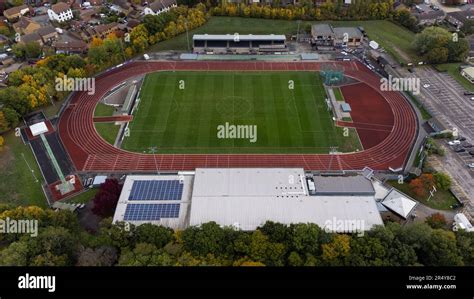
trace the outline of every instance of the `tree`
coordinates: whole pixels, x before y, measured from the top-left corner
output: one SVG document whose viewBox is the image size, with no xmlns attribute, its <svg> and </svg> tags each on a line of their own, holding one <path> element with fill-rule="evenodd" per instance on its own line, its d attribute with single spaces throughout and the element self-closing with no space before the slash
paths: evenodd
<svg viewBox="0 0 474 299">
<path fill-rule="evenodd" d="M 19 241 L 17 242 L 11 243 L 8 247 L 0 251 L 0 265 L 5 266 L 29 266 L 28 254 L 29 255 L 28 245 L 26 241 Z"/>
<path fill-rule="evenodd" d="M 419 254 L 419 257 L 423 264 L 429 266 L 462 266 L 463 262 L 459 250 L 456 245 L 456 241 L 455 236 L 453 232 L 439 229 L 434 229 L 431 236 L 424 245 L 422 250 L 422 254 Z"/>
<path fill-rule="evenodd" d="M 434 229 L 436 229 L 443 228 L 447 226 L 447 223 L 445 218 L 443 214 L 437 213 L 433 213 L 435 214 L 432 214 L 425 219 L 425 221 L 428 225 Z"/>
<path fill-rule="evenodd" d="M 279 243 L 283 243 L 288 242 L 290 231 L 287 225 L 270 221 L 267 221 L 263 226 L 258 228 L 258 230 L 262 231 L 269 239 L 270 241 Z"/>
<path fill-rule="evenodd" d="M 112 266 L 117 262 L 118 254 L 116 248 L 108 246 L 101 246 L 95 249 L 89 248 L 83 248 L 80 250 L 78 260 L 76 266 Z"/>
<path fill-rule="evenodd" d="M 223 246 L 224 232 L 222 228 L 215 222 L 210 222 L 203 224 L 199 227 L 191 227 L 187 229 L 183 232 L 182 237 L 184 248 L 194 254 L 199 255 L 206 255 L 209 253 L 216 255 L 220 254 L 223 250 Z"/>
<path fill-rule="evenodd" d="M 0 135 L 0 147 L 4 145 L 4 140 L 3 136 Z"/>
<path fill-rule="evenodd" d="M 442 190 L 447 190 L 451 187 L 452 181 L 449 175 L 445 173 L 441 172 L 437 172 L 434 174 L 434 178 L 436 183 L 436 187 Z"/>
<path fill-rule="evenodd" d="M 291 233 L 290 237 L 291 239 L 290 244 L 290 248 L 293 250 L 304 254 L 309 253 L 318 256 L 321 252 L 321 244 L 329 242 L 329 238 L 325 232 L 318 226 L 315 224 L 307 223 L 309 224 L 294 224 L 290 225 L 290 229 Z"/>
<path fill-rule="evenodd" d="M 106 181 L 101 185 L 99 190 L 96 194 L 93 201 L 94 205 L 92 212 L 95 214 L 105 218 L 106 217 L 112 216 L 115 210 L 121 191 L 122 186 L 118 182 L 116 179 L 106 179 Z"/>
<path fill-rule="evenodd" d="M 42 229 L 36 238 L 30 238 L 28 243 L 29 253 L 32 258 L 31 261 L 31 265 L 40 266 L 69 266 L 74 264 L 74 257 L 77 251 L 77 239 L 73 234 L 63 227 L 47 227 Z"/>
<path fill-rule="evenodd" d="M 156 225 L 147 223 L 137 226 L 135 232 L 137 242 L 148 243 L 154 245 L 158 248 L 164 247 L 165 245 L 173 240 L 173 232 L 171 229 Z"/>
<path fill-rule="evenodd" d="M 416 196 L 421 197 L 427 196 L 426 195 L 428 190 L 430 190 L 435 184 L 434 176 L 432 174 L 426 173 L 424 174 L 423 174 L 419 177 L 411 180 L 409 184 L 410 189 L 414 192 Z"/>
<path fill-rule="evenodd" d="M 421 33 L 417 34 L 413 43 L 418 55 L 422 56 L 429 63 L 442 63 L 450 61 L 460 61 L 464 59 L 467 54 L 469 48 L 467 40 L 464 38 L 453 38 L 452 34 L 445 29 L 440 27 L 429 27 L 424 29 Z"/>
<path fill-rule="evenodd" d="M 324 244 L 322 246 L 322 251 L 321 260 L 323 265 L 332 266 L 344 266 L 346 259 L 349 255 L 350 251 L 350 237 L 347 235 L 335 235 L 333 239 L 330 243 Z"/>
</svg>

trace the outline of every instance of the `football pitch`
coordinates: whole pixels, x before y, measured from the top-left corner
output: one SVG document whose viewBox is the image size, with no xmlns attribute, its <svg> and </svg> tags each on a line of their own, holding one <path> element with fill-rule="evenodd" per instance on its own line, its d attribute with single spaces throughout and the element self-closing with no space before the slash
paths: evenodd
<svg viewBox="0 0 474 299">
<path fill-rule="evenodd" d="M 189 154 L 228 153 L 329 153 L 331 149 L 343 152 L 350 152 L 362 149 L 356 130 L 336 127 L 325 101 L 326 95 L 319 72 L 199 72 L 201 71 L 177 72 L 167 71 L 150 74 L 145 77 L 140 93 L 138 105 L 134 112 L 134 117 L 121 147 L 130 151 L 152 153 L 185 153 Z"/>
</svg>

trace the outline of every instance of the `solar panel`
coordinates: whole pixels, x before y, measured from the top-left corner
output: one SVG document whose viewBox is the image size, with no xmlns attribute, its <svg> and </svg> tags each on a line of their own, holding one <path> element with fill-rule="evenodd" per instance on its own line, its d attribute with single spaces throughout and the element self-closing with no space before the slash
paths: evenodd
<svg viewBox="0 0 474 299">
<path fill-rule="evenodd" d="M 162 218 L 178 218 L 179 216 L 180 204 L 128 204 L 125 213 L 124 217 L 124 221 L 148 221 L 159 220 Z"/>
<path fill-rule="evenodd" d="M 155 181 L 146 180 L 142 181 L 134 181 L 129 197 L 129 200 L 180 200 L 182 195 L 183 189 L 183 184 L 180 184 L 179 180 L 169 180 Z"/>
</svg>

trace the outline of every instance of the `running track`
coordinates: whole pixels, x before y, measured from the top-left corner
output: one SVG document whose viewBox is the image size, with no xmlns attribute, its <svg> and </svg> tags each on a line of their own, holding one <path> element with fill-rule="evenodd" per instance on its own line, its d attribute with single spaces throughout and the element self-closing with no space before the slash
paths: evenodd
<svg viewBox="0 0 474 299">
<path fill-rule="evenodd" d="M 390 167 L 397 168 L 404 166 L 416 136 L 417 126 L 416 117 L 409 103 L 398 92 L 380 92 L 393 110 L 393 128 L 385 139 L 378 144 L 360 152 L 343 154 L 180 154 L 145 154 L 128 152 L 114 147 L 100 137 L 94 127 L 93 114 L 96 104 L 112 88 L 125 80 L 142 74 L 164 70 L 197 70 L 282 71 L 317 71 L 323 63 L 318 62 L 268 62 L 258 61 L 250 62 L 212 61 L 208 62 L 196 61 L 189 62 L 181 61 L 157 61 L 153 62 L 137 61 L 111 71 L 96 78 L 96 92 L 92 96 L 84 92 L 76 93 L 62 114 L 58 126 L 60 136 L 77 170 L 81 172 L 143 172 L 193 170 L 198 167 L 301 167 L 307 170 L 331 171 L 340 170 L 360 170 L 367 166 L 375 170 L 386 170 Z M 358 62 L 332 62 L 343 66 L 346 75 L 366 84 L 375 90 L 379 90 L 380 78 Z"/>
</svg>

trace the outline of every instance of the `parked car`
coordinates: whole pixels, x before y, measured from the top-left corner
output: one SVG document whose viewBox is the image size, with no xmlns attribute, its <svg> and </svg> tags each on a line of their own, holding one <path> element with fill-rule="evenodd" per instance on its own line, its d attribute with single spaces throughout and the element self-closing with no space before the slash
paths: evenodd
<svg viewBox="0 0 474 299">
<path fill-rule="evenodd" d="M 469 154 L 474 156 L 474 151 L 469 151 Z"/>
<path fill-rule="evenodd" d="M 466 150 L 464 148 L 460 147 L 456 148 L 453 150 L 458 153 L 465 152 Z"/>
<path fill-rule="evenodd" d="M 448 145 L 452 146 L 456 145 L 460 145 L 461 142 L 458 140 L 453 140 L 451 141 L 450 142 L 449 140 Z"/>
<path fill-rule="evenodd" d="M 465 142 L 461 144 L 464 148 L 471 148 L 474 146 L 472 144 Z"/>
<path fill-rule="evenodd" d="M 474 95 L 474 92 L 471 92 L 468 91 L 464 92 L 464 95 Z"/>
<path fill-rule="evenodd" d="M 457 139 L 456 137 L 456 140 L 461 141 L 466 141 L 466 138 L 464 137 L 460 137 L 460 135 Z"/>
<path fill-rule="evenodd" d="M 468 167 L 470 168 L 474 168 L 474 162 L 472 163 L 467 164 Z"/>
</svg>

